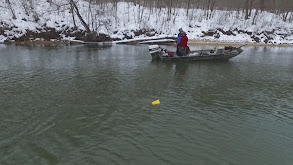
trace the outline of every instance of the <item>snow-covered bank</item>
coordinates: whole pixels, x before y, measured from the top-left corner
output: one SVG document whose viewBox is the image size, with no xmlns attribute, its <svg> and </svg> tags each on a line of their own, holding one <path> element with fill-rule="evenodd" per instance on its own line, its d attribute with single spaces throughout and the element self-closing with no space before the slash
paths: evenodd
<svg viewBox="0 0 293 165">
<path fill-rule="evenodd" d="M 175 9 L 172 14 L 168 16 L 168 12 L 166 8 L 158 9 L 151 9 L 129 3 L 119 2 L 116 9 L 112 4 L 96 5 L 91 5 L 87 2 L 83 1 L 78 1 L 77 5 L 81 15 L 94 33 L 89 35 L 86 31 L 80 20 L 75 16 L 76 26 L 75 28 L 70 8 L 67 1 L 59 0 L 53 0 L 54 3 L 50 3 L 46 0 L 39 0 L 30 14 L 26 14 L 22 3 L 16 0 L 11 1 L 13 9 L 15 13 L 16 19 L 12 19 L 12 14 L 4 0 L 0 0 L 0 36 L 0 42 L 8 41 L 41 40 L 52 40 L 77 39 L 89 41 L 103 41 L 138 38 L 144 38 L 148 36 L 159 37 L 176 37 L 179 28 L 183 28 L 187 33 L 190 40 L 205 40 L 217 42 L 239 42 L 260 43 L 283 44 L 293 44 L 293 27 L 292 23 L 282 21 L 281 17 L 272 13 L 261 11 L 256 16 L 246 20 L 244 18 L 244 13 L 233 11 L 225 11 L 215 10 L 210 19 L 205 19 L 205 11 L 200 9 L 190 10 L 189 15 L 186 14 L 186 9 Z"/>
</svg>

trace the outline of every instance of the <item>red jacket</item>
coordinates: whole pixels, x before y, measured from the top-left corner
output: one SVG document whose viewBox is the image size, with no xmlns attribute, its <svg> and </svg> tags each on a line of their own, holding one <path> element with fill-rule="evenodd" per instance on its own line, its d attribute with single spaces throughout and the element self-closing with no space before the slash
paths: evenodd
<svg viewBox="0 0 293 165">
<path fill-rule="evenodd" d="M 188 37 L 186 35 L 182 36 L 182 37 L 179 44 L 180 47 L 187 47 Z"/>
</svg>

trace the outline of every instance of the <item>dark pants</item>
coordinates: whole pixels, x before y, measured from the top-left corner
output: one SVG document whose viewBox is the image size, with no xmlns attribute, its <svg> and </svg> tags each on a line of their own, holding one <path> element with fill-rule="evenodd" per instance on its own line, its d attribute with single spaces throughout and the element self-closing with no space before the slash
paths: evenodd
<svg viewBox="0 0 293 165">
<path fill-rule="evenodd" d="M 187 50 L 188 52 L 187 48 L 188 49 L 187 47 L 183 47 L 177 46 L 177 51 L 176 52 L 178 56 L 185 56 L 188 54 Z"/>
<path fill-rule="evenodd" d="M 180 56 L 178 43 L 177 45 L 176 53 L 179 57 Z"/>
</svg>

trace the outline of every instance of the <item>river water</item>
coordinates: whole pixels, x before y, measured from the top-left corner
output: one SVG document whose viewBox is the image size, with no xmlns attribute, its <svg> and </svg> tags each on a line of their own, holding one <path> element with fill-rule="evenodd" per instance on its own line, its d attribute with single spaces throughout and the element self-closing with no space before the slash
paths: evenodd
<svg viewBox="0 0 293 165">
<path fill-rule="evenodd" d="M 136 46 L 119 45 L 109 46 L 83 46 L 29 47 L 8 45 L 0 45 L 0 164 L 133 164 L 138 165 L 161 164 L 247 165 L 272 164 L 292 165 L 293 158 L 293 47 L 244 47 L 244 52 L 226 62 L 206 62 L 172 63 L 152 62 L 146 45 Z M 152 107 L 151 102 L 159 98 L 162 104 Z M 190 49 L 202 49 L 198 45 Z"/>
</svg>

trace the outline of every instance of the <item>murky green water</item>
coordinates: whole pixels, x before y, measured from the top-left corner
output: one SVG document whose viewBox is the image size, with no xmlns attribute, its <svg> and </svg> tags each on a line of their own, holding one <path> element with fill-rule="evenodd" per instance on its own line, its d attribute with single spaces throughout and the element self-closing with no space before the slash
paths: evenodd
<svg viewBox="0 0 293 165">
<path fill-rule="evenodd" d="M 38 47 L 29 47 L 0 45 L 0 164 L 146 164 L 208 164 L 223 165 L 272 164 L 292 165 L 293 158 L 293 48 L 268 47 L 264 48 L 245 47 L 243 53 L 227 62 L 160 63 L 151 61 L 147 46 L 127 46 L 119 45 L 110 47 L 80 46 Z M 151 102 L 159 98 L 162 103 L 158 106 L 151 106 Z M 192 47 L 193 50 L 201 47 Z"/>
</svg>

